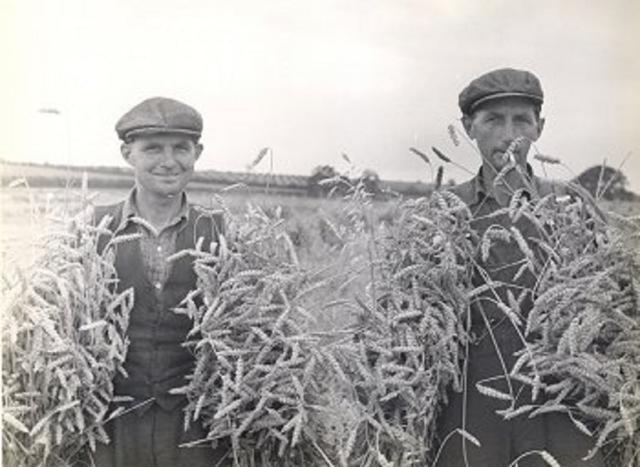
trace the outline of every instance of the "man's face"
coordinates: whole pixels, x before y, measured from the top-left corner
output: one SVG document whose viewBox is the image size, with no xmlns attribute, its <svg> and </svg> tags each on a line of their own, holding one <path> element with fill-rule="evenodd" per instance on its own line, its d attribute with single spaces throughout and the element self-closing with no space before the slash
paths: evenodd
<svg viewBox="0 0 640 467">
<path fill-rule="evenodd" d="M 463 117 L 463 123 L 466 131 L 471 139 L 475 140 L 485 162 L 499 171 L 509 162 L 505 154 L 511 143 L 517 139 L 521 141 L 513 152 L 516 163 L 522 166 L 526 166 L 526 159 L 531 143 L 538 139 L 544 126 L 544 119 L 537 117 L 535 105 L 529 100 L 517 97 L 509 97 L 486 102 L 471 115 Z"/>
<path fill-rule="evenodd" d="M 134 169 L 137 184 L 138 188 L 152 195 L 163 197 L 171 197 L 181 193 L 191 178 L 194 170 L 194 164 L 202 151 L 202 145 L 195 142 L 187 136 L 171 134 L 160 134 L 140 136 L 136 137 L 133 141 L 125 143 L 121 146 L 121 151 L 124 158 Z"/>
</svg>

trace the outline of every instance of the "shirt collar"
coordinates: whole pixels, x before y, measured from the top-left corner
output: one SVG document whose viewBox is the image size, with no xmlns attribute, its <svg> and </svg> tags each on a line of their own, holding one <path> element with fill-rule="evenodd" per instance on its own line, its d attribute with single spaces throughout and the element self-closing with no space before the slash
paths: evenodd
<svg viewBox="0 0 640 467">
<path fill-rule="evenodd" d="M 474 204 L 478 203 L 484 199 L 489 191 L 486 187 L 484 182 L 483 173 L 483 166 L 480 166 L 479 170 L 475 177 L 471 180 L 472 184 L 472 190 L 473 200 Z M 533 185 L 534 189 L 538 190 L 538 178 L 534 175 L 532 166 L 528 163 L 526 165 L 527 176 L 528 175 Z M 531 194 L 525 187 L 524 190 L 530 198 Z"/>
<path fill-rule="evenodd" d="M 122 206 L 122 215 L 120 224 L 117 230 L 119 231 L 125 228 L 133 217 L 143 218 L 139 211 L 135 201 L 136 191 L 135 186 L 129 193 Z M 174 218 L 169 222 L 165 228 L 174 226 L 189 219 L 189 211 L 186 193 L 182 192 L 182 196 L 180 209 Z"/>
</svg>

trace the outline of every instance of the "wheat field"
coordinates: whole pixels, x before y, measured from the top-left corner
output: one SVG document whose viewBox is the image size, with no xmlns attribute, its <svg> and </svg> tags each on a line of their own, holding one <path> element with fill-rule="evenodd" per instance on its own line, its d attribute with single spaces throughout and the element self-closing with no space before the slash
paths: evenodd
<svg viewBox="0 0 640 467">
<path fill-rule="evenodd" d="M 462 375 L 458 363 L 465 346 L 464 320 L 456 310 L 467 309 L 477 291 L 469 288 L 470 271 L 455 264 L 461 253 L 472 255 L 478 246 L 469 241 L 468 216 L 458 200 L 436 193 L 431 199 L 374 201 L 359 186 L 343 199 L 316 199 L 241 192 L 219 193 L 190 192 L 190 200 L 208 209 L 225 210 L 229 232 L 215 253 L 193 250 L 198 286 L 175 312 L 190 315 L 198 341 L 191 341 L 197 364 L 189 384 L 174 391 L 185 394 L 189 401 L 184 423 L 200 422 L 209 430 L 209 438 L 230 437 L 235 465 L 427 466 L 438 454 L 429 448 L 433 439 L 433 422 L 447 386 L 460 387 Z M 107 393 L 88 403 L 63 373 L 66 355 L 78 351 L 75 347 L 47 357 L 45 366 L 54 372 L 45 378 L 54 397 L 47 400 L 46 410 L 34 419 L 25 418 L 23 383 L 3 372 L 3 384 L 20 392 L 5 391 L 5 444 L 10 443 L 10 452 L 32 452 L 15 466 L 65 465 L 82 444 L 105 441 L 99 424 L 118 413 L 106 413 Z M 53 241 L 46 233 L 88 203 L 107 204 L 124 198 L 125 190 L 107 190 L 91 194 L 63 190 L 13 188 L 1 190 L 3 295 L 16 290 L 17 277 L 26 277 L 64 297 L 85 283 L 60 273 L 61 281 L 27 274 L 32 264 L 55 270 L 56 250 L 69 247 L 63 238 Z M 624 289 L 614 293 L 619 330 L 614 332 L 613 359 L 624 356 L 619 370 L 630 382 L 614 378 L 609 359 L 593 370 L 606 382 L 595 384 L 592 377 L 576 375 L 560 391 L 561 395 L 584 395 L 584 415 L 594 414 L 596 421 L 583 428 L 600 430 L 593 445 L 622 447 L 617 454 L 632 467 L 639 443 L 634 444 L 640 412 L 640 389 L 632 366 L 640 351 L 632 339 L 640 328 Z M 97 355 L 105 360 L 104 348 L 124 336 L 129 299 L 99 291 L 100 299 L 89 315 L 81 301 L 73 305 L 83 317 L 67 325 L 69 340 L 86 347 L 86 332 Z M 567 279 L 562 288 L 617 272 L 607 266 L 629 248 L 637 250 L 640 203 L 600 203 L 618 229 L 612 234 L 604 226 L 594 234 L 609 247 L 583 277 Z M 531 342 L 536 367 L 523 358 L 515 372 L 538 391 L 558 391 L 543 384 L 545 371 L 553 373 L 553 354 Z M 610 311 L 590 308 L 580 322 L 554 318 L 558 328 L 547 337 L 547 344 L 575 353 L 576 343 L 563 335 L 582 331 Z M 55 321 L 42 333 L 25 305 L 14 297 L 12 312 L 27 310 L 28 329 L 3 324 L 3 336 L 17 345 L 20 334 L 37 332 L 42 345 L 62 332 Z M 112 278 L 114 272 L 91 253 L 93 231 L 82 225 L 73 227 L 88 247 L 84 262 L 72 255 L 81 270 L 92 257 L 90 273 Z M 566 296 L 547 292 L 557 286 L 533 260 L 528 266 L 541 278 L 540 303 L 566 303 Z M 109 392 L 108 376 L 117 371 L 126 350 L 114 343 L 117 353 L 107 352 L 111 363 L 100 376 L 101 390 Z M 557 269 L 574 271 L 580 254 L 560 254 Z M 21 352 L 9 355 L 22 363 L 38 355 L 29 340 Z M 612 278 L 598 285 L 602 294 L 615 285 Z M 99 318 L 99 309 L 114 310 L 117 303 L 117 314 Z M 598 335 L 579 338 L 586 350 Z M 595 403 L 609 397 L 608 407 L 602 409 Z M 561 231 L 550 251 L 565 240 Z M 618 232 L 627 232 L 623 243 L 618 243 Z M 516 215 L 527 215 L 527 207 L 521 207 Z M 564 219 L 569 227 L 577 219 Z"/>
</svg>

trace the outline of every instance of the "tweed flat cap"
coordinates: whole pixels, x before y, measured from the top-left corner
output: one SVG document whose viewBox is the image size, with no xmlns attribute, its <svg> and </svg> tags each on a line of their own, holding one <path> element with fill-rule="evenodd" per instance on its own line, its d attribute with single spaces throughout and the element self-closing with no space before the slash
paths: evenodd
<svg viewBox="0 0 640 467">
<path fill-rule="evenodd" d="M 463 114 L 468 115 L 482 103 L 491 100 L 504 97 L 522 97 L 527 98 L 539 104 L 543 104 L 543 92 L 539 79 L 532 73 L 527 71 L 508 68 L 504 68 L 491 71 L 473 80 L 459 95 L 459 106 Z"/>
<path fill-rule="evenodd" d="M 136 135 L 170 133 L 190 135 L 199 138 L 202 132 L 203 122 L 201 115 L 193 108 L 179 101 L 163 97 L 153 97 L 142 102 L 135 106 L 121 117 L 116 124 L 115 128 L 119 138 L 125 141 Z"/>
</svg>

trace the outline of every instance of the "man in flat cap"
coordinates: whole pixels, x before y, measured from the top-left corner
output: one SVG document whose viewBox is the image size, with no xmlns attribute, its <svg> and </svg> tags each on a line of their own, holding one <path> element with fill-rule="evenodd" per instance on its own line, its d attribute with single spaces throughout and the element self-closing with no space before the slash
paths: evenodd
<svg viewBox="0 0 640 467">
<path fill-rule="evenodd" d="M 527 388 L 507 376 L 516 359 L 515 353 L 523 348 L 523 342 L 513 324 L 499 308 L 494 290 L 506 304 L 509 289 L 518 298 L 520 291 L 533 289 L 536 277 L 528 271 L 514 279 L 523 259 L 523 254 L 516 242 L 501 242 L 499 248 L 492 248 L 486 260 L 477 259 L 479 267 L 473 280 L 474 287 L 489 283 L 501 285 L 478 296 L 472 307 L 469 352 L 465 367 L 466 387 L 463 393 L 452 393 L 441 415 L 438 429 L 441 440 L 457 429 L 463 429 L 475 437 L 481 444 L 479 448 L 461 436 L 452 436 L 443 444 L 438 467 L 507 467 L 522 455 L 517 466 L 543 466 L 548 465 L 539 453 L 546 450 L 563 466 L 604 466 L 602 458 L 597 456 L 587 461 L 582 460 L 595 442 L 576 428 L 566 413 L 550 413 L 530 418 L 525 414 L 506 420 L 495 412 L 508 408 L 510 402 L 489 397 L 478 392 L 477 382 L 508 395 L 511 388 L 518 396 L 519 403 L 527 398 Z M 451 189 L 468 205 L 472 214 L 472 226 L 480 237 L 491 227 L 517 228 L 526 239 L 539 236 L 538 230 L 527 218 L 513 220 L 505 209 L 517 193 L 530 199 L 538 199 L 552 193 L 564 194 L 559 185 L 535 176 L 527 160 L 530 147 L 541 135 L 545 121 L 540 115 L 544 96 L 540 81 L 532 72 L 513 69 L 498 69 L 485 74 L 472 81 L 458 96 L 464 129 L 479 151 L 482 161 L 476 177 Z M 524 314 L 532 308 L 530 293 L 520 308 Z"/>
<path fill-rule="evenodd" d="M 139 239 L 118 243 L 115 259 L 120 291 L 132 287 L 134 291 L 134 306 L 131 312 L 128 331 L 129 345 L 124 367 L 128 376 L 118 375 L 114 382 L 115 395 L 129 397 L 131 410 L 113 420 L 106 427 L 111 442 L 107 445 L 99 444 L 95 453 L 90 454 L 96 467 L 193 467 L 214 465 L 224 456 L 226 448 L 213 449 L 208 442 L 194 448 L 178 448 L 182 443 L 203 439 L 206 435 L 203 429 L 192 423 L 188 432 L 183 431 L 185 397 L 169 394 L 171 389 L 186 384 L 185 376 L 193 369 L 193 356 L 182 345 L 192 324 L 189 319 L 172 311 L 197 284 L 191 260 L 187 255 L 168 263 L 167 258 L 179 251 L 193 248 L 198 238 L 204 238 L 203 245 L 211 245 L 223 226 L 218 216 L 206 216 L 187 201 L 185 189 L 194 172 L 194 164 L 204 149 L 200 141 L 203 124 L 201 116 L 195 109 L 179 101 L 162 97 L 156 97 L 141 102 L 120 118 L 116 125 L 116 132 L 122 141 L 121 155 L 134 169 L 135 185 L 125 200 L 115 205 L 97 208 L 95 215 L 97 222 L 107 214 L 111 217 L 110 230 L 116 235 L 139 234 Z"/>
</svg>

